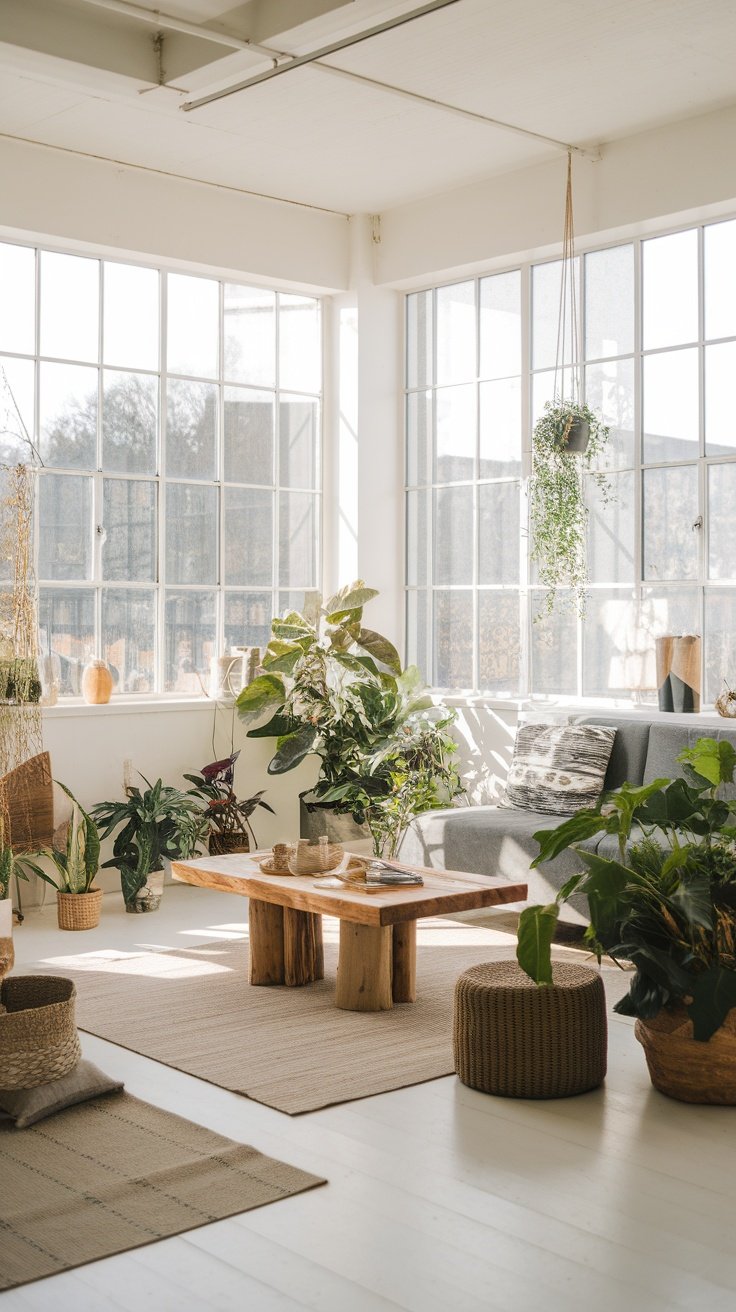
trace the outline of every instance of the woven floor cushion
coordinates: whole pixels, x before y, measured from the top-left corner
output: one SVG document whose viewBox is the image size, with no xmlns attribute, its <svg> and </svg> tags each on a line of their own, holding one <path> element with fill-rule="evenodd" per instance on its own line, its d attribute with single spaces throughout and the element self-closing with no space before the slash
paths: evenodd
<svg viewBox="0 0 736 1312">
<path fill-rule="evenodd" d="M 569 963 L 553 963 L 553 986 L 536 986 L 514 961 L 475 965 L 458 978 L 455 992 L 454 1039 L 456 1070 L 461 1082 L 474 1089 L 501 1096 L 525 1098 L 552 1098 L 576 1095 L 598 1087 L 606 1076 L 607 1028 L 604 988 L 600 974 L 587 967 Z"/>
<path fill-rule="evenodd" d="M 82 1054 L 75 1021 L 76 986 L 71 979 L 48 975 L 7 977 L 0 988 L 0 1004 L 5 1010 L 0 1012 L 0 1088 L 6 1090 L 32 1088 L 62 1078 L 75 1068 Z"/>
</svg>

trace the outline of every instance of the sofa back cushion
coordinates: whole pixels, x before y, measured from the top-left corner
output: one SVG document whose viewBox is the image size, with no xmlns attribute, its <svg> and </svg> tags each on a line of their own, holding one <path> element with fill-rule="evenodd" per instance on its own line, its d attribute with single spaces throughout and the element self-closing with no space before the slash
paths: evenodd
<svg viewBox="0 0 736 1312">
<path fill-rule="evenodd" d="M 682 775 L 682 765 L 675 759 L 683 749 L 694 747 L 699 738 L 706 737 L 730 741 L 736 749 L 736 729 L 716 728 L 702 724 L 692 727 L 680 724 L 667 724 L 653 723 L 651 727 L 643 782 L 648 783 L 658 778 L 673 778 Z M 736 796 L 736 785 L 723 785 L 718 794 L 725 800 L 734 800 Z"/>
<path fill-rule="evenodd" d="M 602 716 L 593 716 L 582 719 L 579 723 L 606 726 L 612 726 L 617 730 L 605 778 L 604 789 L 607 791 L 618 788 L 626 782 L 638 787 L 643 783 L 651 724 L 650 721 L 628 720 Z"/>
<path fill-rule="evenodd" d="M 616 732 L 614 726 L 526 724 L 519 726 L 506 786 L 506 805 L 549 814 L 568 815 L 583 807 L 595 805 L 601 793 Z"/>
</svg>

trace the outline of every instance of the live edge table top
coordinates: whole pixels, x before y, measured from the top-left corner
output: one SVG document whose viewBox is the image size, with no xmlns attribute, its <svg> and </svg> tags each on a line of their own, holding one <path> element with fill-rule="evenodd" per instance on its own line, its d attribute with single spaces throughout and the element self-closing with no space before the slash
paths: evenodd
<svg viewBox="0 0 736 1312">
<path fill-rule="evenodd" d="M 269 852 L 254 854 L 234 854 L 172 863 L 173 879 L 189 884 L 239 894 L 257 900 L 307 912 L 330 915 L 366 926 L 388 926 L 427 917 L 524 901 L 528 891 L 526 883 L 512 883 L 504 879 L 457 872 L 443 872 L 412 866 L 424 877 L 424 886 L 405 889 L 394 889 L 368 894 L 339 889 L 315 888 L 314 877 L 267 875 L 260 870 L 256 859 L 270 856 Z"/>
</svg>

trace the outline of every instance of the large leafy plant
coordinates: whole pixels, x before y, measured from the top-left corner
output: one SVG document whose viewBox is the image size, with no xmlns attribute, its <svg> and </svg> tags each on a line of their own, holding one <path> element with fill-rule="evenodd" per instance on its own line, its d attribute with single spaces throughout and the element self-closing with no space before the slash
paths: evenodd
<svg viewBox="0 0 736 1312">
<path fill-rule="evenodd" d="M 99 868 L 100 841 L 95 821 L 80 805 L 66 786 L 59 784 L 72 802 L 72 813 L 70 819 L 55 833 L 52 847 L 41 850 L 37 855 L 47 857 L 53 864 L 56 872 L 52 875 L 34 862 L 28 861 L 29 866 L 35 874 L 58 891 L 63 893 L 84 894 L 89 892 Z"/>
<path fill-rule="evenodd" d="M 461 789 L 452 758 L 456 746 L 447 731 L 455 715 L 432 704 L 415 666 L 403 670 L 397 650 L 387 638 L 363 625 L 363 607 L 378 594 L 359 580 L 327 600 L 315 625 L 297 611 L 272 621 L 272 635 L 263 659 L 263 671 L 243 690 L 237 701 L 238 713 L 249 727 L 248 737 L 276 737 L 276 749 L 267 771 L 279 775 L 296 767 L 311 753 L 321 758 L 320 774 L 313 791 L 314 798 L 371 825 L 376 848 L 394 848 L 403 827 L 416 812 L 444 804 Z"/>
<path fill-rule="evenodd" d="M 202 843 L 208 827 L 207 819 L 198 801 L 189 794 L 165 785 L 160 778 L 154 785 L 141 776 L 148 787 L 144 790 L 132 785 L 126 786 L 126 801 L 98 803 L 91 811 L 100 831 L 100 838 L 105 839 L 118 829 L 113 846 L 113 858 L 103 863 L 103 868 L 114 867 L 119 869 L 123 894 L 126 905 L 135 902 L 137 895 L 145 886 L 150 873 L 163 869 L 163 858 L 174 860 L 191 856 Z"/>
<path fill-rule="evenodd" d="M 562 904 L 575 893 L 587 896 L 590 921 L 584 937 L 599 959 L 605 952 L 617 962 L 629 961 L 636 967 L 628 994 L 614 1006 L 618 1012 L 648 1020 L 664 1008 L 685 1006 L 693 1023 L 695 1039 L 705 1041 L 720 1027 L 736 999 L 736 803 L 717 796 L 721 785 L 733 783 L 736 754 L 730 742 L 704 738 L 677 758 L 683 765 L 683 778 L 656 780 L 640 788 L 624 784 L 620 789 L 604 794 L 595 809 L 581 809 L 555 829 L 535 833 L 541 851 L 532 866 L 551 860 L 570 846 L 576 849 L 586 869 L 566 882 L 552 905 L 526 908 L 520 918 L 517 957 L 524 970 L 539 984 L 552 984 L 550 948 Z M 611 834 L 618 837 L 618 859 L 610 859 L 576 845 L 597 835 Z"/>
<path fill-rule="evenodd" d="M 587 579 L 587 529 L 589 513 L 586 497 L 586 482 L 596 485 L 603 503 L 612 500 L 611 483 L 605 472 L 598 467 L 609 436 L 609 430 L 597 413 L 585 404 L 574 401 L 553 400 L 546 403 L 532 434 L 533 465 L 529 488 L 532 558 L 536 563 L 539 583 L 546 588 L 542 613 L 551 613 L 560 595 L 571 596 L 583 614 Z M 588 425 L 589 435 L 586 450 L 576 453 L 567 449 L 572 426 L 579 420 Z M 571 589 L 561 595 L 557 589 Z"/>
</svg>

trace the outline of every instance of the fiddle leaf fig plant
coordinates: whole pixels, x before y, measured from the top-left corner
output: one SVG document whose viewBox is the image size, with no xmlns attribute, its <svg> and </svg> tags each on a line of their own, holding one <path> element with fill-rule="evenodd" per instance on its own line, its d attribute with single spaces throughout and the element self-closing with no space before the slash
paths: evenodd
<svg viewBox="0 0 736 1312">
<path fill-rule="evenodd" d="M 539 618 L 552 612 L 561 595 L 571 595 L 580 615 L 584 614 L 587 578 L 587 530 L 589 515 L 586 493 L 591 484 L 596 485 L 604 505 L 613 500 L 610 478 L 598 465 L 609 436 L 609 430 L 599 415 L 585 404 L 557 399 L 547 402 L 532 434 L 533 465 L 529 488 L 532 559 L 536 562 L 539 583 L 547 589 Z M 572 444 L 572 438 L 582 433 L 583 440 L 578 447 Z M 559 589 L 570 589 L 569 593 L 560 594 Z M 583 438 L 587 428 L 587 445 Z"/>
</svg>

